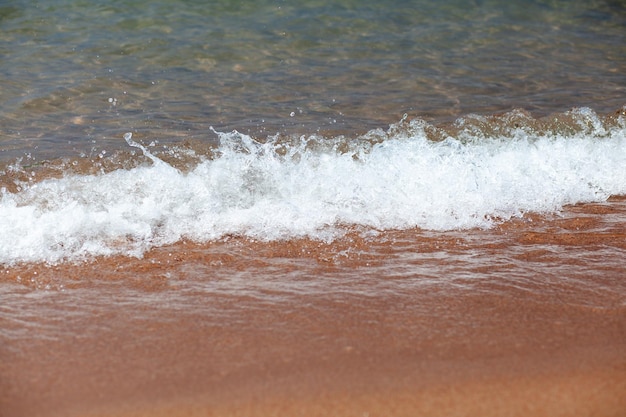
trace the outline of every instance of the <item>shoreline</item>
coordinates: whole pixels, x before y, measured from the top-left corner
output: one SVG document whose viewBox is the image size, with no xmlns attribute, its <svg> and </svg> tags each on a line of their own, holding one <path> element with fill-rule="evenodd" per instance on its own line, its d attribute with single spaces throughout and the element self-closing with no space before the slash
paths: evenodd
<svg viewBox="0 0 626 417">
<path fill-rule="evenodd" d="M 143 259 L 113 257 L 79 265 L 29 266 L 1 271 L 0 340 L 0 409 L 1 417 L 322 416 L 577 416 L 621 417 L 626 409 L 626 311 L 623 254 L 626 247 L 624 229 L 625 197 L 613 197 L 609 202 L 570 206 L 559 215 L 544 217 L 535 215 L 488 230 L 441 233 L 396 230 L 372 241 L 355 237 L 328 245 L 307 241 L 272 243 L 234 241 L 205 245 L 186 244 L 153 250 Z"/>
</svg>

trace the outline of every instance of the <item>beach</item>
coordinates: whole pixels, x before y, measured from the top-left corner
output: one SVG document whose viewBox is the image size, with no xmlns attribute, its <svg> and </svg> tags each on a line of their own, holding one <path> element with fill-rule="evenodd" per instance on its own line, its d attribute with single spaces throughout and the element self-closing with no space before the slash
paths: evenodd
<svg viewBox="0 0 626 417">
<path fill-rule="evenodd" d="M 240 241 L 206 245 L 184 244 L 155 250 L 142 259 L 102 259 L 79 266 L 29 267 L 3 270 L 3 329 L 14 334 L 12 343 L 2 347 L 2 398 L 4 416 L 146 416 L 313 415 L 370 416 L 448 415 L 620 416 L 626 405 L 622 394 L 626 386 L 624 280 L 624 266 L 619 260 L 625 248 L 626 201 L 622 197 L 602 204 L 584 204 L 567 208 L 562 216 L 513 222 L 488 231 L 426 233 L 417 231 L 395 232 L 375 239 L 349 238 L 330 244 L 309 241 L 269 244 Z M 420 274 L 394 269 L 396 256 L 406 256 L 408 244 L 421 247 L 415 263 L 427 271 Z M 16 313 L 27 298 L 29 312 Z"/>
<path fill-rule="evenodd" d="M 622 417 L 626 412 L 626 11 L 624 2 L 604 0 L 471 1 L 269 0 L 119 0 L 108 2 L 15 0 L 0 6 L 0 417 L 367 416 L 521 416 Z"/>
</svg>

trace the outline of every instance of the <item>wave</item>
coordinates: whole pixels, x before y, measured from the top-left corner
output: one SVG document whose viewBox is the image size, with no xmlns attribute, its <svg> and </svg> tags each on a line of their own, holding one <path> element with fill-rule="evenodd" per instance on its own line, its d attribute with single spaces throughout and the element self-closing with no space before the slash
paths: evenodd
<svg viewBox="0 0 626 417">
<path fill-rule="evenodd" d="M 0 208 L 0 264 L 11 265 L 22 262 L 48 262 L 80 261 L 95 256 L 121 254 L 140 256 L 150 248 L 185 240 L 204 242 L 236 235 L 264 241 L 298 238 L 332 240 L 355 228 L 369 231 L 417 228 L 435 230 L 486 228 L 529 212 L 554 212 L 569 204 L 606 200 L 610 195 L 626 195 L 626 121 L 624 109 L 604 118 L 589 109 L 584 108 L 538 120 L 520 110 L 499 116 L 467 116 L 447 126 L 433 126 L 422 120 L 403 120 L 384 131 L 379 128 L 357 138 L 308 136 L 288 137 L 278 135 L 261 140 L 238 132 L 216 132 L 220 144 L 201 154 L 195 149 L 172 148 L 160 155 L 133 140 L 130 132 L 124 136 L 129 146 L 140 149 L 145 159 L 131 155 L 111 169 L 94 173 L 71 170 L 76 161 L 65 161 L 58 175 L 36 175 L 18 163 L 6 167 L 1 173 Z M 165 162 L 168 158 L 189 161 L 181 155 L 193 156 L 193 164 Z"/>
</svg>

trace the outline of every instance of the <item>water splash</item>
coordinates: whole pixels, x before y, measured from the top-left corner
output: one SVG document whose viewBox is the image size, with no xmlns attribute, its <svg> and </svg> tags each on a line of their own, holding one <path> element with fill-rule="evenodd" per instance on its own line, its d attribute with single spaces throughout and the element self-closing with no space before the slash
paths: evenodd
<svg viewBox="0 0 626 417">
<path fill-rule="evenodd" d="M 626 123 L 619 117 L 608 125 L 586 110 L 560 117 L 572 120 L 567 131 L 542 127 L 535 120 L 520 124 L 521 114 L 497 122 L 469 117 L 452 127 L 458 129 L 455 135 L 418 120 L 404 120 L 385 131 L 378 129 L 356 139 L 307 136 L 285 138 L 277 135 L 261 141 L 239 132 L 216 132 L 221 142 L 211 157 L 204 158 L 187 171 L 180 171 L 156 156 L 126 133 L 123 137 L 129 146 L 140 149 L 153 163 L 96 174 L 72 174 L 30 182 L 14 193 L 3 189 L 0 196 L 0 263 L 81 260 L 97 255 L 123 254 L 139 256 L 150 248 L 185 239 L 202 242 L 237 234 L 259 240 L 274 240 L 306 237 L 328 241 L 342 235 L 347 229 L 380 230 L 418 228 L 436 230 L 483 228 L 529 212 L 553 212 L 570 203 L 605 200 L 612 195 L 626 194 Z"/>
<path fill-rule="evenodd" d="M 179 171 L 161 159 L 152 154 L 146 147 L 132 139 L 132 132 L 128 132 L 123 135 L 124 140 L 126 141 L 129 146 L 137 148 L 141 150 L 144 155 L 152 161 L 155 166 L 166 168 L 170 168 L 177 171 Z"/>
</svg>

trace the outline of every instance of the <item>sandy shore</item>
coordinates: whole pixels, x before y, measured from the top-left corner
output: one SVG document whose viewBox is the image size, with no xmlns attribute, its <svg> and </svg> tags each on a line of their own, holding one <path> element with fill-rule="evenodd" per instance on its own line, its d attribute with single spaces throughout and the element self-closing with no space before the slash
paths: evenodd
<svg viewBox="0 0 626 417">
<path fill-rule="evenodd" d="M 608 310 L 564 306 L 558 308 L 501 297 L 466 297 L 461 302 L 443 297 L 437 300 L 447 304 L 446 315 L 426 319 L 411 308 L 399 309 L 376 303 L 333 305 L 324 300 L 308 298 L 301 310 L 266 309 L 242 299 L 208 301 L 248 304 L 249 309 L 230 310 L 228 323 L 207 322 L 207 317 L 185 315 L 168 321 L 136 322 L 137 307 L 105 314 L 98 310 L 85 329 L 100 327 L 99 331 L 61 340 L 32 340 L 17 351 L 3 349 L 1 409 L 5 417 L 40 416 L 490 416 L 622 416 L 626 407 L 626 346 L 624 308 Z"/>
<path fill-rule="evenodd" d="M 44 267 L 33 265 L 2 271 L 0 285 L 0 417 L 262 416 L 579 416 L 618 417 L 626 415 L 626 269 L 622 261 L 626 243 L 624 231 L 626 203 L 623 198 L 604 204 L 574 206 L 557 218 L 508 223 L 495 230 L 443 234 L 400 232 L 370 241 L 354 239 L 327 246 L 306 242 L 275 244 L 229 242 L 208 247 L 185 245 L 153 251 L 142 260 L 111 258 L 79 266 Z"/>
<path fill-rule="evenodd" d="M 585 374 L 553 375 L 534 378 L 526 377 L 493 379 L 419 389 L 401 388 L 393 389 L 389 387 L 371 392 L 320 392 L 315 395 L 295 396 L 277 393 L 252 400 L 244 398 L 230 404 L 208 404 L 202 400 L 168 404 L 154 404 L 127 409 L 123 407 L 81 415 L 96 416 L 145 417 L 186 416 L 316 416 L 477 416 L 623 416 L 626 405 L 623 395 L 626 385 L 626 377 L 613 371 L 596 371 Z"/>
</svg>

